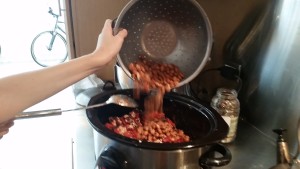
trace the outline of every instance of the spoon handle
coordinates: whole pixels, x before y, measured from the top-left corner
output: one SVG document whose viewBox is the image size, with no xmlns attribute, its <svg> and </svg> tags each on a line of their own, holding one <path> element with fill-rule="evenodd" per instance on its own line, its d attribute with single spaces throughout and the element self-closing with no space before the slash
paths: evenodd
<svg viewBox="0 0 300 169">
<path fill-rule="evenodd" d="M 16 115 L 15 118 L 16 119 L 23 119 L 28 118 L 43 117 L 48 116 L 61 115 L 62 111 L 61 109 L 51 109 L 47 110 L 40 110 L 36 111 L 22 112 Z"/>
<path fill-rule="evenodd" d="M 105 101 L 104 103 L 100 103 L 88 106 L 76 108 L 73 109 L 61 110 L 61 112 L 75 111 L 78 110 L 85 110 L 89 109 L 103 106 L 107 104 Z"/>
<path fill-rule="evenodd" d="M 71 109 L 62 110 L 60 109 L 54 109 L 44 110 L 32 111 L 24 112 L 20 113 L 15 116 L 15 119 L 23 119 L 28 118 L 43 117 L 48 116 L 61 115 L 63 111 L 64 112 L 75 111 L 80 110 L 84 110 L 93 108 L 102 106 L 108 104 L 105 102 L 103 103 L 101 103 L 89 106 L 82 107 Z"/>
</svg>

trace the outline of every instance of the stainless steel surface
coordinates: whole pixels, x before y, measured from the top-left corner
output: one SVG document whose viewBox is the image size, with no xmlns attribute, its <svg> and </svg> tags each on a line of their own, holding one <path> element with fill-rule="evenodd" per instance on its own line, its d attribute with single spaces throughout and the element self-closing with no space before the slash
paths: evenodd
<svg viewBox="0 0 300 169">
<path fill-rule="evenodd" d="M 61 109 L 52 109 L 48 110 L 32 111 L 24 112 L 20 113 L 15 116 L 16 119 L 20 119 L 37 117 L 41 117 L 55 115 L 61 115 L 61 113 L 66 112 L 72 111 L 83 110 L 94 108 L 102 106 L 109 104 L 116 104 L 125 107 L 135 108 L 138 107 L 137 103 L 131 98 L 125 95 L 117 94 L 119 95 L 112 95 L 106 102 L 88 106 L 78 107 L 80 108 L 68 109 L 63 110 Z"/>
<path fill-rule="evenodd" d="M 185 77 L 176 87 L 180 87 L 195 78 L 204 67 L 209 58 L 211 52 L 213 40 L 212 37 L 212 29 L 208 18 L 205 12 L 196 0 L 167 0 L 163 1 L 157 0 L 132 0 L 122 10 L 116 21 L 115 29 L 124 28 L 128 30 L 128 35 L 117 57 L 118 62 L 129 78 L 131 74 L 128 68 L 129 64 L 137 60 L 142 55 L 153 60 L 158 60 L 162 62 L 172 63 L 178 66 L 183 73 Z"/>
<path fill-rule="evenodd" d="M 220 168 L 223 169 L 237 169 L 241 168 L 250 169 L 265 169 L 277 166 L 276 153 L 276 139 L 277 135 L 273 133 L 271 137 L 258 129 L 258 128 L 246 121 L 245 119 L 241 118 L 239 122 L 238 129 L 237 138 L 233 143 L 229 144 L 224 144 L 229 148 L 231 152 L 233 157 L 231 162 L 226 166 Z"/>
<path fill-rule="evenodd" d="M 232 54 L 230 59 L 234 60 L 243 64 L 243 77 L 244 85 L 240 94 L 240 98 L 242 107 L 242 114 L 247 120 L 266 134 L 272 136 L 272 129 L 277 128 L 286 128 L 288 131 L 287 138 L 290 148 L 291 153 L 295 152 L 297 148 L 297 140 L 295 136 L 297 120 L 299 119 L 300 111 L 300 75 L 299 57 L 300 49 L 300 22 L 299 18 L 300 14 L 300 1 L 296 0 L 290 0 L 286 1 L 278 0 L 270 0 L 268 4 L 259 17 L 255 21 L 243 40 L 232 43 L 231 50 Z M 246 18 L 245 23 L 253 22 Z M 244 31 L 244 35 L 247 30 L 240 30 L 240 35 Z"/>
<path fill-rule="evenodd" d="M 287 164 L 279 164 L 277 165 L 276 165 L 270 168 L 271 169 L 291 169 L 291 166 Z"/>
<path fill-rule="evenodd" d="M 232 154 L 232 161 L 226 166 L 219 168 L 222 169 L 243 169 L 241 168 L 250 169 L 266 169 L 271 167 L 276 164 L 276 135 L 274 134 L 272 138 L 266 135 L 254 126 L 245 120 L 241 118 L 239 122 L 236 140 L 232 143 L 228 144 L 225 144 Z"/>
<path fill-rule="evenodd" d="M 179 166 L 183 166 L 186 168 L 197 169 L 199 168 L 198 164 L 198 160 L 201 154 L 203 154 L 208 147 L 204 147 L 201 149 L 182 150 L 168 151 L 159 151 L 143 149 L 139 149 L 135 147 L 130 146 L 117 143 L 107 138 L 102 138 L 105 137 L 96 133 L 96 142 L 100 142 L 98 141 L 109 143 L 106 145 L 102 143 L 100 149 L 96 150 L 100 153 L 95 157 L 99 157 L 102 150 L 109 146 L 113 146 L 117 148 L 121 152 L 130 160 L 127 162 L 131 164 L 130 168 L 135 168 L 152 169 L 156 168 L 175 169 Z"/>
</svg>

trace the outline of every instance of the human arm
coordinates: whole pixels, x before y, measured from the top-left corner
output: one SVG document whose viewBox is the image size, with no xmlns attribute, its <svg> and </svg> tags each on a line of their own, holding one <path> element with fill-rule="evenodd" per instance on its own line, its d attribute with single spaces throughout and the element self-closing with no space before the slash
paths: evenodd
<svg viewBox="0 0 300 169">
<path fill-rule="evenodd" d="M 94 52 L 58 65 L 34 71 L 18 74 L 0 79 L 0 100 L 1 104 L 0 111 L 0 124 L 11 119 L 18 113 L 42 101 L 91 74 L 94 73 L 110 62 L 118 53 L 122 45 L 124 39 L 127 35 L 127 30 L 120 30 L 114 37 L 111 26 L 112 20 L 107 20 L 98 39 L 97 47 Z"/>
</svg>

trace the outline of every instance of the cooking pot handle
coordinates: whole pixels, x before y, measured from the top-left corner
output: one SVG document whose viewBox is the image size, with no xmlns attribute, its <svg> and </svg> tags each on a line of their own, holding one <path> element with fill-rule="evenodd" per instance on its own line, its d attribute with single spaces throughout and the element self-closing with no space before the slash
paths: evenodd
<svg viewBox="0 0 300 169">
<path fill-rule="evenodd" d="M 230 150 L 226 147 L 220 144 L 214 144 L 199 158 L 199 165 L 205 169 L 206 169 L 213 166 L 216 167 L 218 167 L 226 165 L 231 161 L 232 157 Z M 221 154 L 223 156 L 221 157 L 214 157 L 214 153 L 217 152 Z"/>
<path fill-rule="evenodd" d="M 108 147 L 106 147 L 101 153 L 97 160 L 96 164 L 95 169 L 128 169 L 127 162 L 125 159 L 125 158 L 122 153 L 115 148 L 110 146 Z"/>
</svg>

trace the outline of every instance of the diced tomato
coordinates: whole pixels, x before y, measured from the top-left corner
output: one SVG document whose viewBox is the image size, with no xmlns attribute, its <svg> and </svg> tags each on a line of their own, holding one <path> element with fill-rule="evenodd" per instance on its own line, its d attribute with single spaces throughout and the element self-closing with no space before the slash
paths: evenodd
<svg viewBox="0 0 300 169">
<path fill-rule="evenodd" d="M 125 137 L 131 138 L 135 138 L 135 137 L 132 132 L 128 131 L 123 134 Z"/>
<path fill-rule="evenodd" d="M 111 123 L 107 123 L 106 122 L 105 127 L 112 130 L 114 127 Z"/>
<path fill-rule="evenodd" d="M 164 137 L 162 141 L 165 143 L 171 143 L 172 141 L 170 137 L 165 137 L 165 139 Z"/>
<path fill-rule="evenodd" d="M 173 123 L 170 119 L 166 119 L 168 123 L 172 125 L 174 127 L 175 127 L 175 123 Z"/>
<path fill-rule="evenodd" d="M 126 127 L 122 126 L 118 126 L 118 127 L 114 129 L 114 133 L 115 132 L 119 134 L 124 135 L 124 133 L 128 132 L 127 131 Z"/>
<path fill-rule="evenodd" d="M 146 140 L 151 142 L 162 143 L 178 143 L 188 141 L 189 139 L 190 138 L 186 139 L 182 130 L 176 130 L 175 122 L 174 124 L 170 119 L 166 118 L 164 113 L 157 112 L 151 113 L 147 113 L 146 117 L 143 117 L 147 119 L 145 120 L 151 120 L 144 124 L 139 117 L 140 117 L 140 113 L 136 111 L 133 111 L 128 114 L 130 115 L 125 115 L 121 117 L 110 117 L 110 122 L 106 123 L 105 126 L 109 129 L 110 129 L 116 133 L 132 139 L 141 140 L 145 139 Z M 175 137 L 169 136 L 163 136 L 163 138 L 160 137 L 162 136 L 154 136 L 155 132 L 155 130 L 160 130 L 161 133 L 160 127 L 161 128 L 167 128 L 171 130 L 173 130 L 173 132 L 177 132 L 179 136 L 184 136 L 181 138 L 176 139 L 175 141 Z M 150 126 L 152 126 L 151 132 L 150 132 L 148 136 L 148 131 Z M 144 128 L 145 126 L 145 133 L 143 133 Z M 147 133 L 146 136 L 143 134 Z M 153 126 L 154 124 L 154 128 L 152 128 Z M 158 129 L 153 129 L 156 128 Z"/>
</svg>

